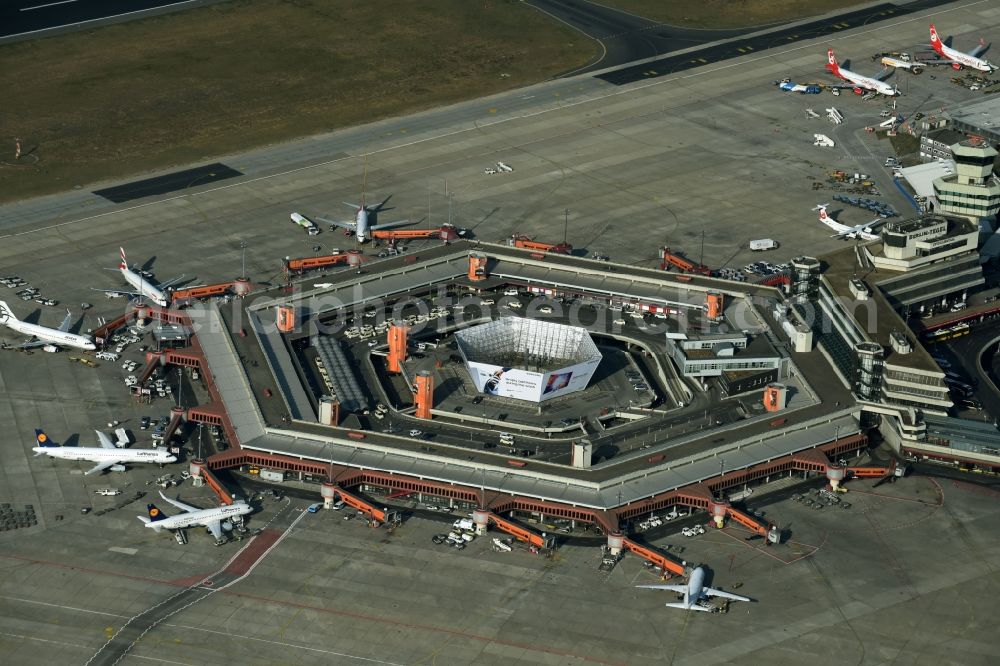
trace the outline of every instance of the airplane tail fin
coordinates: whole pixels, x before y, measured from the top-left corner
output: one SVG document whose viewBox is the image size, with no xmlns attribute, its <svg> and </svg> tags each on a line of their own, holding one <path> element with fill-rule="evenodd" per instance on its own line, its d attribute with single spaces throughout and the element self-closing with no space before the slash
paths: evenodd
<svg viewBox="0 0 1000 666">
<path fill-rule="evenodd" d="M 819 207 L 819 220 L 822 222 L 826 222 L 829 218 L 825 207 Z"/>
<path fill-rule="evenodd" d="M 936 52 L 940 52 L 942 43 L 935 26 L 932 22 L 930 25 L 930 44 Z"/>
<path fill-rule="evenodd" d="M 833 50 L 834 49 L 828 49 L 828 62 L 826 68 L 832 73 L 837 76 L 841 75 L 840 74 L 839 66 Z"/>
<path fill-rule="evenodd" d="M 141 521 L 147 526 L 152 527 L 153 530 L 158 533 L 162 530 L 162 526 L 157 524 L 147 516 L 136 516 Z"/>
<path fill-rule="evenodd" d="M 163 520 L 167 517 L 164 513 L 155 506 L 155 504 L 149 503 L 147 506 L 148 519 L 143 522 L 154 523 Z"/>
<path fill-rule="evenodd" d="M 36 441 L 37 446 L 45 448 L 58 448 L 59 444 L 51 440 L 42 429 L 35 429 Z"/>
<path fill-rule="evenodd" d="M 0 323 L 6 322 L 8 320 L 18 321 L 18 319 L 5 301 L 0 300 Z"/>
<path fill-rule="evenodd" d="M 127 265 L 126 255 L 123 247 L 120 247 L 120 264 L 119 269 L 128 269 L 128 263 Z"/>
</svg>

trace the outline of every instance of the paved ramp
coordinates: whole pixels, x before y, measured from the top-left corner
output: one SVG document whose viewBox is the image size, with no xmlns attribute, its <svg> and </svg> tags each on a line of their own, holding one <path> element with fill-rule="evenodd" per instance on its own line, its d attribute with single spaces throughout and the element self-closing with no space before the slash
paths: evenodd
<svg viewBox="0 0 1000 666">
<path fill-rule="evenodd" d="M 151 196 L 180 192 L 196 187 L 243 175 L 242 173 L 221 163 L 215 163 L 198 167 L 95 191 L 93 193 L 115 203 L 122 203 Z"/>
</svg>

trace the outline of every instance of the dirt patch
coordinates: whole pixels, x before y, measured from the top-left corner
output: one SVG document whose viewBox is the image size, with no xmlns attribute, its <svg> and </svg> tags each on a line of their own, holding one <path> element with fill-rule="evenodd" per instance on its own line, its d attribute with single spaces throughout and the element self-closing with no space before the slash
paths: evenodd
<svg viewBox="0 0 1000 666">
<path fill-rule="evenodd" d="M 5 92 L 0 124 L 0 202 L 21 199 L 239 151 L 508 90 L 541 81 L 586 63 L 597 52 L 595 43 L 529 7 L 510 0 L 396 0 L 390 4 L 358 0 L 239 0 L 232 2 L 72 34 L 0 47 L 0 88 Z M 15 137 L 22 140 L 22 160 L 14 161 Z"/>
</svg>

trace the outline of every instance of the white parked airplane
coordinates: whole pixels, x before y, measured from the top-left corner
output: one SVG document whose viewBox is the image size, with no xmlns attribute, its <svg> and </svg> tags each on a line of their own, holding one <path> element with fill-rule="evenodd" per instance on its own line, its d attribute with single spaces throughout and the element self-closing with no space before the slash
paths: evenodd
<svg viewBox="0 0 1000 666">
<path fill-rule="evenodd" d="M 32 449 L 37 456 L 46 455 L 53 458 L 72 460 L 82 460 L 99 463 L 94 467 L 84 473 L 87 475 L 108 470 L 125 471 L 124 463 L 154 463 L 163 464 L 176 462 L 177 458 L 166 450 L 158 449 L 128 449 L 116 448 L 109 437 L 101 431 L 95 431 L 101 446 L 97 448 L 93 447 L 65 447 L 53 442 L 41 429 L 35 429 L 37 446 Z"/>
<path fill-rule="evenodd" d="M 699 602 L 708 597 L 721 597 L 737 601 L 752 601 L 750 598 L 704 586 L 705 570 L 701 567 L 697 567 L 691 572 L 687 585 L 675 584 L 656 584 L 638 585 L 637 588 L 667 590 L 684 594 L 683 603 L 666 603 L 666 607 L 708 612 L 712 612 L 710 608 L 703 606 Z"/>
<path fill-rule="evenodd" d="M 383 210 L 391 195 L 379 204 L 373 206 L 365 205 L 363 193 L 360 205 L 344 202 L 348 206 L 357 210 L 353 221 L 340 221 L 317 218 L 324 222 L 347 230 L 353 233 L 358 243 L 363 243 L 371 237 L 369 232 L 413 224 L 411 220 L 404 220 L 381 224 L 377 224 L 377 214 Z"/>
<path fill-rule="evenodd" d="M 826 209 L 829 204 L 819 204 L 813 210 L 819 210 L 819 221 L 830 228 L 837 232 L 831 237 L 838 238 L 846 238 L 853 239 L 857 237 L 870 241 L 879 240 L 880 236 L 874 232 L 870 225 L 859 225 L 852 227 L 843 224 L 836 221 L 828 215 Z M 872 222 L 881 222 L 881 220 L 876 220 Z"/>
<path fill-rule="evenodd" d="M 930 61 L 926 64 L 950 64 L 954 69 L 959 70 L 963 67 L 968 67 L 990 73 L 998 67 L 979 57 L 987 48 L 986 44 L 981 40 L 979 45 L 968 54 L 946 46 L 939 36 L 934 25 L 930 23 L 930 44 L 936 53 L 945 60 Z"/>
<path fill-rule="evenodd" d="M 898 91 L 893 87 L 882 81 L 892 73 L 892 69 L 887 69 L 875 78 L 867 77 L 840 67 L 832 49 L 828 49 L 828 63 L 826 67 L 832 74 L 848 82 L 851 86 L 839 86 L 868 90 L 882 95 L 891 96 L 898 95 Z"/>
<path fill-rule="evenodd" d="M 62 346 L 86 350 L 96 350 L 95 344 L 90 336 L 74 334 L 69 332 L 72 316 L 68 310 L 65 318 L 59 327 L 55 329 L 22 321 L 17 318 L 6 302 L 0 300 L 0 323 L 17 332 L 32 338 L 17 347 L 23 349 L 52 346 L 48 351 L 56 351 L 55 347 Z"/>
<path fill-rule="evenodd" d="M 107 289 L 94 289 L 109 294 L 120 295 L 125 294 L 141 298 L 147 298 L 161 307 L 169 307 L 169 295 L 166 291 L 169 287 L 181 280 L 185 276 L 180 276 L 171 280 L 155 285 L 149 281 L 139 272 L 128 266 L 124 249 L 120 247 L 120 264 L 118 269 L 127 283 L 133 288 L 139 290 L 136 292 Z"/>
<path fill-rule="evenodd" d="M 169 518 L 152 503 L 147 505 L 148 516 L 137 516 L 141 521 L 159 533 L 162 529 L 176 530 L 194 526 L 204 526 L 215 538 L 217 543 L 221 543 L 223 539 L 223 529 L 232 530 L 231 518 L 251 513 L 254 509 L 244 501 L 237 501 L 230 505 L 207 509 L 201 509 L 167 497 L 161 491 L 160 495 L 164 500 L 185 512 Z"/>
</svg>

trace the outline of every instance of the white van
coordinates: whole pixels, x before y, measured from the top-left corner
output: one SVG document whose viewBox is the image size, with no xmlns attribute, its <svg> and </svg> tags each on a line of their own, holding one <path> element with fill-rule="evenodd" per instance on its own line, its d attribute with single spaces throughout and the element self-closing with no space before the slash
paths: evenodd
<svg viewBox="0 0 1000 666">
<path fill-rule="evenodd" d="M 458 530 L 474 530 L 475 526 L 473 521 L 468 518 L 465 518 L 457 520 L 453 523 L 453 527 Z"/>
<path fill-rule="evenodd" d="M 120 358 L 120 355 L 116 353 L 107 351 L 98 351 L 95 355 L 98 359 L 115 362 Z"/>
<path fill-rule="evenodd" d="M 519 292 L 517 288 L 515 288 L 511 287 L 504 290 L 503 295 L 506 296 L 518 296 Z"/>
</svg>

